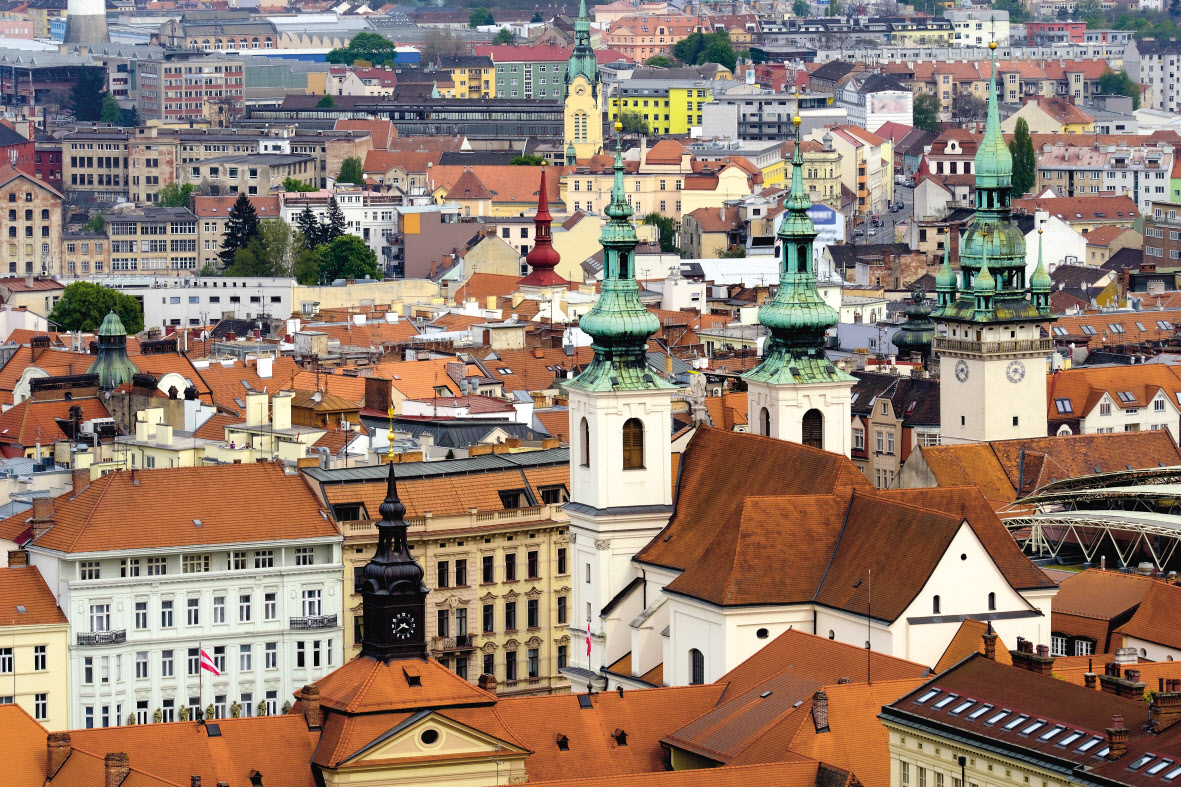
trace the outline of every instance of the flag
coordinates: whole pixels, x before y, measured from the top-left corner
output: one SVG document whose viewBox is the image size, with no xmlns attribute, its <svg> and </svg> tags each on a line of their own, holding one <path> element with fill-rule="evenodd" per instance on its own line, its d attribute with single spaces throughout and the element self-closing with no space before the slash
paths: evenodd
<svg viewBox="0 0 1181 787">
<path fill-rule="evenodd" d="M 586 640 L 587 654 L 588 660 L 591 655 L 591 623 L 588 617 L 587 631 Z"/>
<path fill-rule="evenodd" d="M 201 660 L 200 665 L 201 669 L 210 672 L 215 676 L 220 676 L 220 672 L 215 665 L 213 659 L 205 649 L 201 648 L 200 653 Z"/>
</svg>

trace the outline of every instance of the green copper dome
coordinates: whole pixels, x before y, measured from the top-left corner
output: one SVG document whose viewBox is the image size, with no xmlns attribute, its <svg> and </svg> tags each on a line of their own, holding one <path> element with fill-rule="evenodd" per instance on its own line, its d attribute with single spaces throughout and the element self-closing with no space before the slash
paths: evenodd
<svg viewBox="0 0 1181 787">
<path fill-rule="evenodd" d="M 992 68 L 989 83 L 989 99 L 985 134 L 980 144 L 974 161 L 977 185 L 983 185 L 989 187 L 1011 187 L 1013 164 L 1012 156 L 1002 136 L 1000 125 L 996 86 L 995 51 L 996 45 L 994 41 L 989 45 L 993 52 Z"/>
<path fill-rule="evenodd" d="M 949 248 L 951 243 L 945 243 L 943 263 L 936 277 L 937 305 L 941 308 L 953 303 L 957 297 L 958 279 L 950 264 Z"/>
<path fill-rule="evenodd" d="M 933 309 L 926 303 L 925 294 L 920 290 L 916 289 L 912 296 L 912 302 L 903 309 L 908 321 L 894 334 L 891 341 L 898 349 L 900 355 L 918 353 L 924 361 L 929 357 L 936 327 L 930 318 Z"/>
<path fill-rule="evenodd" d="M 87 374 L 97 374 L 99 378 L 99 389 L 111 390 L 123 384 L 131 382 L 133 376 L 139 372 L 138 368 L 131 362 L 126 353 L 126 330 L 118 316 L 112 310 L 105 318 L 98 331 L 98 353 L 96 359 L 87 370 Z"/>
<path fill-rule="evenodd" d="M 1031 293 L 1031 302 L 1043 316 L 1049 315 L 1050 309 L 1049 299 L 1053 288 L 1053 283 L 1044 266 L 1042 250 L 1042 237 L 1043 231 L 1039 229 L 1038 234 L 1038 262 L 1031 279 L 1030 287 Z"/>
<path fill-rule="evenodd" d="M 617 141 L 612 198 L 605 211 L 608 217 L 600 239 L 604 252 L 603 278 L 600 296 L 591 310 L 579 320 L 579 327 L 592 337 L 593 359 L 586 369 L 569 383 L 569 387 L 589 391 L 645 390 L 675 387 L 647 368 L 646 351 L 647 341 L 659 328 L 659 320 L 643 306 L 639 298 L 639 285 L 635 278 L 634 253 L 638 238 L 630 219 L 633 212 L 625 197 L 621 149 Z"/>
<path fill-rule="evenodd" d="M 792 184 L 784 215 L 777 234 L 780 248 L 779 285 L 774 297 L 759 309 L 759 321 L 771 332 L 764 344 L 762 363 L 743 377 L 749 381 L 783 384 L 828 382 L 853 379 L 829 361 L 825 352 L 826 331 L 837 323 L 840 315 L 819 296 L 813 258 L 813 243 L 818 234 L 807 212 L 811 205 L 803 186 L 803 163 L 799 131 L 800 117 L 793 118 L 796 129 L 795 149 L 792 159 Z"/>
<path fill-rule="evenodd" d="M 597 99 L 600 82 L 597 59 L 590 42 L 590 25 L 585 0 L 581 0 L 578 18 L 575 23 L 575 43 L 568 61 L 564 87 L 563 100 L 567 97 L 574 78 L 581 75 L 589 82 L 593 96 Z"/>
</svg>

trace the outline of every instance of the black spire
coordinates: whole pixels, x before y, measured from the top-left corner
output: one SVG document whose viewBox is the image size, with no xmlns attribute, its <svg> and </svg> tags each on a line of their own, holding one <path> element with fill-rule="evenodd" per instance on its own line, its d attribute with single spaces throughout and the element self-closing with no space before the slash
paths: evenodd
<svg viewBox="0 0 1181 787">
<path fill-rule="evenodd" d="M 377 524 L 378 542 L 374 556 L 363 569 L 363 624 L 362 655 L 385 661 L 406 657 L 427 657 L 424 632 L 426 587 L 424 583 L 424 571 L 410 553 L 407 536 L 408 526 L 404 519 L 406 508 L 398 496 L 394 465 L 391 461 L 388 472 L 387 494 L 379 509 L 382 519 Z"/>
</svg>

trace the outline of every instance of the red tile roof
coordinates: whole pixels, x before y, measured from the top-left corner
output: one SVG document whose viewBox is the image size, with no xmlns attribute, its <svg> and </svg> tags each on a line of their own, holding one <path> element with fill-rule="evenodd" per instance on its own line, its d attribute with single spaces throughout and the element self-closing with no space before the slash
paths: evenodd
<svg viewBox="0 0 1181 787">
<path fill-rule="evenodd" d="M 1115 222 L 1131 227 L 1135 220 L 1140 214 L 1132 198 L 1122 195 L 1074 197 L 1050 197 L 1019 199 L 1012 200 L 1013 211 L 1023 211 L 1032 215 L 1035 210 L 1043 210 L 1068 223 Z"/>
<path fill-rule="evenodd" d="M 45 582 L 38 568 L 30 566 L 0 568 L 0 627 L 15 625 L 22 626 L 68 624 L 68 620 L 58 605 L 54 595 Z"/>
<path fill-rule="evenodd" d="M 94 398 L 80 398 L 71 400 L 39 401 L 28 399 L 0 414 L 0 443 L 30 447 L 38 444 L 47 447 L 55 441 L 67 439 L 67 435 L 63 432 L 55 419 L 69 420 L 70 408 L 76 406 L 82 408 L 82 421 L 110 418 L 110 413 L 101 400 Z"/>
<path fill-rule="evenodd" d="M 1116 630 L 1116 634 L 1139 639 L 1175 649 L 1181 649 L 1181 587 L 1155 581 L 1151 586 L 1130 620 Z"/>
<path fill-rule="evenodd" d="M 943 673 L 973 653 L 984 653 L 984 635 L 988 629 L 988 624 L 972 619 L 967 619 L 963 621 L 934 668 L 935 673 Z M 1012 664 L 1011 657 L 1003 641 L 998 637 L 996 641 L 996 649 L 995 653 L 997 661 L 1004 664 Z"/>
</svg>

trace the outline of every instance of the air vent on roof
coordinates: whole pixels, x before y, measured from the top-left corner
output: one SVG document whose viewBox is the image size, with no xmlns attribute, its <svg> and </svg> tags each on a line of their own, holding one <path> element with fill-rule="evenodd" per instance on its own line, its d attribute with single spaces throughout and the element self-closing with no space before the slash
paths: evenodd
<svg viewBox="0 0 1181 787">
<path fill-rule="evenodd" d="M 578 702 L 581 709 L 592 709 L 593 707 L 590 695 L 588 694 L 578 694 Z"/>
<path fill-rule="evenodd" d="M 205 725 L 208 737 L 212 738 L 215 737 L 221 737 L 221 732 L 219 724 L 209 723 Z"/>
<path fill-rule="evenodd" d="M 771 696 L 772 692 L 773 691 L 766 691 L 759 695 L 761 699 L 764 698 Z"/>
</svg>

